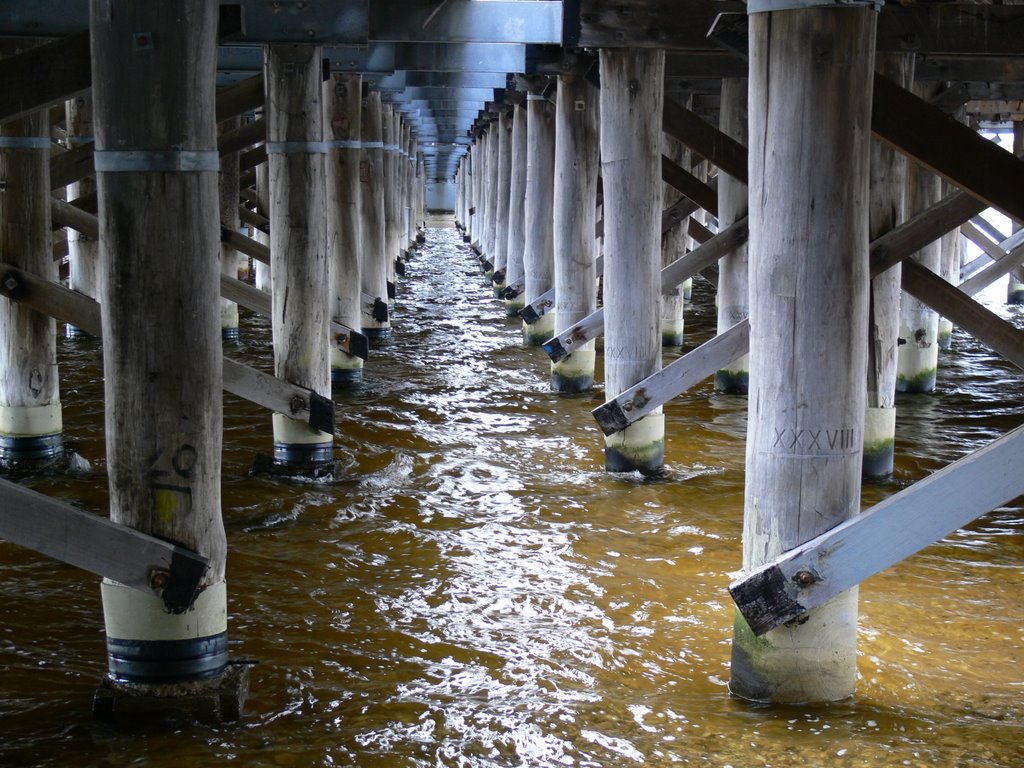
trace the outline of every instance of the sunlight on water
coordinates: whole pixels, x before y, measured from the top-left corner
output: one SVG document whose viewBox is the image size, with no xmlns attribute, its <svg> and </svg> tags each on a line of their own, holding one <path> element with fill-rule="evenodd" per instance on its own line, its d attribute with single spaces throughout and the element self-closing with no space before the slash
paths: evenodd
<svg viewBox="0 0 1024 768">
<path fill-rule="evenodd" d="M 548 391 L 549 366 L 541 350 L 522 348 L 519 325 L 508 318 L 454 229 L 433 229 L 409 265 L 395 305 L 395 342 L 372 352 L 360 389 L 336 393 L 338 474 L 329 482 L 287 482 L 247 476 L 255 454 L 270 451 L 270 416 L 237 398 L 225 397 L 224 510 L 229 542 L 230 630 L 234 657 L 257 659 L 246 721 L 234 726 L 148 724 L 122 731 L 90 719 L 90 697 L 106 666 L 96 579 L 1 543 L 0 663 L 5 671 L 0 713 L 0 766 L 111 765 L 382 766 L 1024 766 L 1024 575 L 1024 510 L 1007 506 L 864 584 L 861 589 L 860 686 L 853 700 L 823 707 L 767 708 L 732 700 L 726 688 L 733 608 L 725 587 L 739 567 L 746 401 L 714 394 L 708 381 L 666 407 L 668 473 L 661 481 L 604 473 L 600 434 L 588 412 L 603 401 L 602 392 L 563 398 Z M 1019 373 L 959 332 L 934 396 L 901 399 L 897 477 L 864 489 L 870 504 L 1024 421 L 1024 390 Z M 60 342 L 66 430 L 96 471 L 90 478 L 36 479 L 33 486 L 98 511 L 105 506 L 100 356 L 95 343 Z M 243 313 L 243 344 L 228 354 L 267 370 L 271 357 L 267 322 Z M 709 337 L 714 321 L 713 295 L 699 283 L 687 317 L 687 349 Z M 1018 324 L 1024 321 L 1015 310 L 999 309 Z"/>
</svg>

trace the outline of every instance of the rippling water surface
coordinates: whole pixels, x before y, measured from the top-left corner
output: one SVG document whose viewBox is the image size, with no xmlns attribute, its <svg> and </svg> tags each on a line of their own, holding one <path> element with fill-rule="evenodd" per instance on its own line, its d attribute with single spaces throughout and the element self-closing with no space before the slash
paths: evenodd
<svg viewBox="0 0 1024 768">
<path fill-rule="evenodd" d="M 106 668 L 97 578 L 0 542 L 0 764 L 15 766 L 330 766 L 1024 766 L 1024 513 L 1019 500 L 862 585 L 858 694 L 850 701 L 822 707 L 762 708 L 731 699 L 726 691 L 733 606 L 725 588 L 740 564 L 745 399 L 717 396 L 708 382 L 667 406 L 667 478 L 657 481 L 604 473 L 599 431 L 589 414 L 603 394 L 566 397 L 550 393 L 544 352 L 522 347 L 518 324 L 508 319 L 453 229 L 436 228 L 410 264 L 396 303 L 396 342 L 372 353 L 360 390 L 336 394 L 338 475 L 332 483 L 286 482 L 247 476 L 255 454 L 271 450 L 270 415 L 231 396 L 225 398 L 224 510 L 229 542 L 230 632 L 234 657 L 256 659 L 246 720 L 219 727 L 156 721 L 124 729 L 91 720 L 89 699 Z M 943 361 L 938 395 L 900 400 L 897 478 L 864 488 L 867 506 L 1024 421 L 1022 374 L 959 332 Z M 100 353 L 92 343 L 59 342 L 66 433 L 96 470 L 90 478 L 37 478 L 31 485 L 99 512 L 105 508 Z M 266 369 L 271 361 L 267 323 L 243 314 L 243 345 L 228 354 Z M 688 316 L 687 348 L 708 338 L 715 318 L 709 287 L 698 284 Z"/>
</svg>

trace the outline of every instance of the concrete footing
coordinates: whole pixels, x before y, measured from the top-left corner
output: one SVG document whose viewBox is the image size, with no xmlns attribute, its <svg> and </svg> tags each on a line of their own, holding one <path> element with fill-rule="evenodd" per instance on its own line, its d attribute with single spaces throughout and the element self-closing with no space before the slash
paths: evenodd
<svg viewBox="0 0 1024 768">
<path fill-rule="evenodd" d="M 245 703 L 249 694 L 250 670 L 254 663 L 249 661 L 231 661 L 223 672 L 215 677 L 194 681 L 157 685 L 149 684 L 143 685 L 104 678 L 93 697 L 93 713 L 95 717 L 125 724 L 148 722 L 156 718 L 176 718 L 207 723 L 235 722 L 242 718 Z"/>
</svg>

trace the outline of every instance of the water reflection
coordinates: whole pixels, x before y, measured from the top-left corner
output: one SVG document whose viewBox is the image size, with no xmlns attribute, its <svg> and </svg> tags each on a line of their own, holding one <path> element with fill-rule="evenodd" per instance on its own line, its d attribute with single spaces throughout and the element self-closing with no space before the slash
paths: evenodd
<svg viewBox="0 0 1024 768">
<path fill-rule="evenodd" d="M 279 482 L 247 475 L 255 452 L 270 450 L 270 418 L 257 407 L 226 397 L 224 506 L 228 539 L 232 653 L 256 659 L 248 720 L 240 726 L 169 728 L 160 722 L 123 732 L 90 720 L 89 697 L 105 666 L 96 579 L 0 543 L 0 652 L 5 694 L 0 701 L 0 764 L 21 766 L 78 764 L 172 766 L 226 762 L 260 766 L 589 766 L 652 765 L 1021 766 L 1024 524 L 1021 506 L 1008 506 L 862 586 L 860 684 L 854 700 L 826 707 L 777 709 L 731 701 L 726 690 L 733 607 L 724 588 L 739 567 L 745 401 L 713 394 L 708 382 L 666 408 L 668 473 L 661 481 L 604 473 L 599 434 L 588 411 L 602 401 L 601 392 L 566 398 L 548 392 L 548 365 L 540 350 L 527 349 L 452 230 L 435 229 L 410 265 L 396 304 L 396 341 L 371 356 L 361 389 L 337 394 L 339 475 L 330 483 Z M 1021 376 L 960 333 L 935 397 L 900 400 L 898 478 L 865 489 L 866 503 L 922 476 L 1023 421 Z M 61 343 L 67 429 L 98 470 L 93 478 L 36 481 L 37 488 L 103 509 L 102 383 L 96 346 Z M 248 363 L 269 368 L 268 328 L 261 319 L 245 316 L 242 347 L 230 353 Z M 712 334 L 713 297 L 698 285 L 687 345 Z"/>
</svg>

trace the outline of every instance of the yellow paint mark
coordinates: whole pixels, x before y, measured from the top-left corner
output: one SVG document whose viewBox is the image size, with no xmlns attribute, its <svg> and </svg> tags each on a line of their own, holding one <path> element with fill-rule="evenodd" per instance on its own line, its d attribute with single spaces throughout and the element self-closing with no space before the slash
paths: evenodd
<svg viewBox="0 0 1024 768">
<path fill-rule="evenodd" d="M 153 489 L 153 496 L 156 515 L 158 520 L 163 523 L 171 523 L 174 519 L 178 504 L 178 494 L 172 491 L 164 489 Z"/>
</svg>

